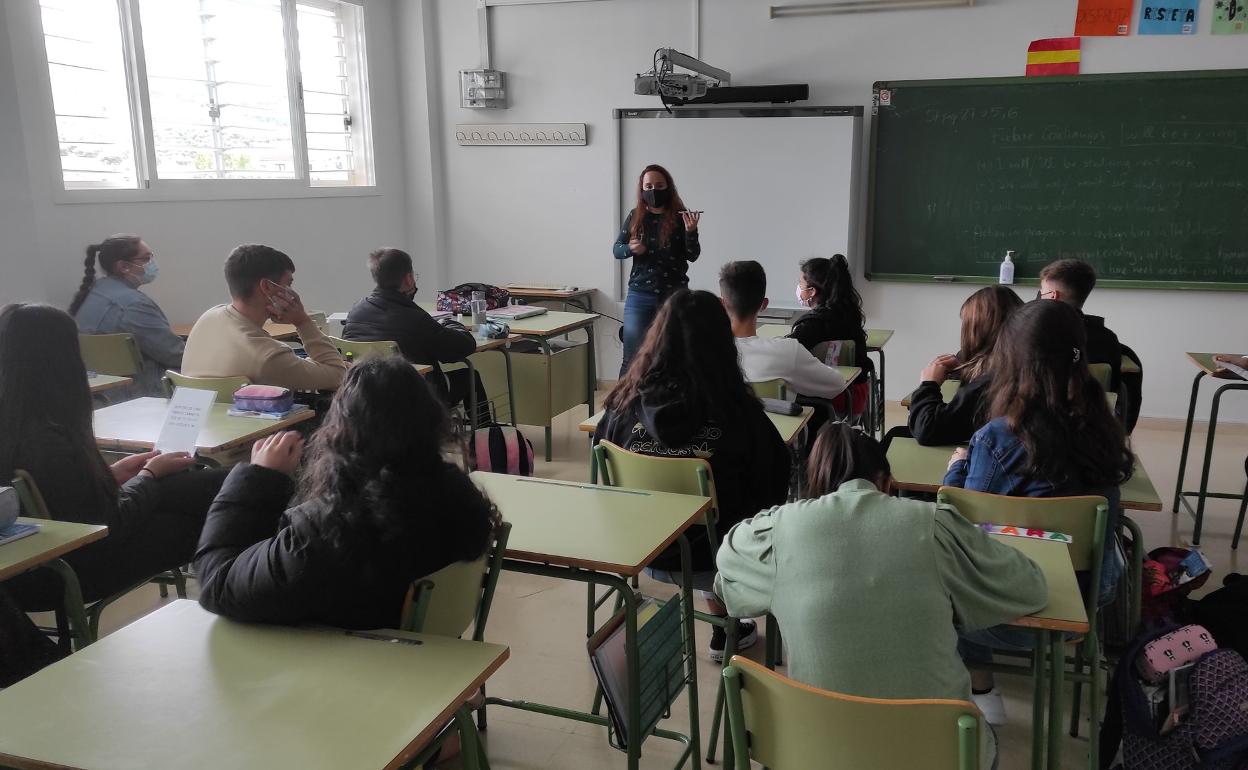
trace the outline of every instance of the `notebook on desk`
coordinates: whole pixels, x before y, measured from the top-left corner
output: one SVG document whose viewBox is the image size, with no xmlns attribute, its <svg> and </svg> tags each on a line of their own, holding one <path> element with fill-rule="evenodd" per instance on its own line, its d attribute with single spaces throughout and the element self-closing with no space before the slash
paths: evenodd
<svg viewBox="0 0 1248 770">
<path fill-rule="evenodd" d="M 525 305 L 511 305 L 487 311 L 487 318 L 491 320 L 509 321 L 527 318 L 544 314 L 548 312 L 547 308 L 539 306 Z"/>
<path fill-rule="evenodd" d="M 0 487 L 0 545 L 20 539 L 38 532 L 40 528 L 38 524 L 18 523 L 17 518 L 20 512 L 20 505 L 17 492 L 13 487 Z"/>
</svg>

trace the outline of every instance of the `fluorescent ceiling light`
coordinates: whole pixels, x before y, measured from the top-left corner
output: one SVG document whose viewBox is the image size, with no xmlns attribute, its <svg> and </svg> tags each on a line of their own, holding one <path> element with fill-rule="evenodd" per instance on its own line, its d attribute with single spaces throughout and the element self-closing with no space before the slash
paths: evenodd
<svg viewBox="0 0 1248 770">
<path fill-rule="evenodd" d="M 830 2 L 771 6 L 769 16 L 774 18 L 842 14 L 888 10 L 910 10 L 949 7 L 968 7 L 974 5 L 975 0 L 839 0 Z"/>
</svg>

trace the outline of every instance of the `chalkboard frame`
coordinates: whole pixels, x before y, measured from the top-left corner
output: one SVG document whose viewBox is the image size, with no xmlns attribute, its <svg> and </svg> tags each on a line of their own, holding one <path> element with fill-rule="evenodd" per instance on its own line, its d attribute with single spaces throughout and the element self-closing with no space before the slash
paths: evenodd
<svg viewBox="0 0 1248 770">
<path fill-rule="evenodd" d="M 1102 73 L 1072 76 L 1035 77 L 1013 76 L 1007 77 L 877 81 L 873 84 L 866 212 L 863 237 L 865 254 L 864 277 L 872 281 L 910 283 L 952 283 L 976 285 L 989 285 L 999 283 L 995 277 L 974 275 L 945 275 L 937 276 L 902 273 L 881 273 L 873 270 L 875 202 L 879 94 L 882 89 L 995 85 L 1041 85 L 1098 81 L 1162 80 L 1200 78 L 1248 78 L 1248 68 L 1230 69 L 1157 71 L 1153 72 Z M 1193 291 L 1248 292 L 1248 283 L 1098 279 L 1097 286 L 1111 288 Z M 1016 285 L 1039 285 L 1037 278 L 1018 278 Z"/>
</svg>

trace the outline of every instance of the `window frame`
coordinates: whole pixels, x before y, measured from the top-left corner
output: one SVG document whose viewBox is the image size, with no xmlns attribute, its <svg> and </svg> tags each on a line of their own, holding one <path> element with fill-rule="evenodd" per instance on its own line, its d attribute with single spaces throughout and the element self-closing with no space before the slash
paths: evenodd
<svg viewBox="0 0 1248 770">
<path fill-rule="evenodd" d="M 352 149 L 365 177 L 359 184 L 312 183 L 310 173 L 298 35 L 297 0 L 281 0 L 292 148 L 297 167 L 295 177 L 286 179 L 162 179 L 157 175 L 150 96 L 148 89 L 139 0 L 116 0 L 120 25 L 138 184 L 137 188 L 83 185 L 66 186 L 60 153 L 60 141 L 39 0 L 20 4 L 26 8 L 35 58 L 35 86 L 39 94 L 38 124 L 50 163 L 52 193 L 56 203 L 97 203 L 271 199 L 380 196 L 374 164 L 369 69 L 363 16 L 366 8 L 362 0 L 335 0 L 358 8 L 358 23 L 352 25 L 349 64 L 357 73 L 358 88 L 348 94 L 352 117 Z"/>
</svg>

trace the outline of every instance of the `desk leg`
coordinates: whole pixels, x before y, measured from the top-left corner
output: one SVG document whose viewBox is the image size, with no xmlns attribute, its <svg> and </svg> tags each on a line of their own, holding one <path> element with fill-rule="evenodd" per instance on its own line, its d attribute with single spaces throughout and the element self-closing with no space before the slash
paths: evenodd
<svg viewBox="0 0 1248 770">
<path fill-rule="evenodd" d="M 1033 654 L 1033 713 L 1032 736 L 1032 770 L 1044 770 L 1045 734 L 1044 706 L 1046 686 L 1048 682 L 1045 659 L 1048 651 L 1048 632 L 1044 630 L 1037 630 L 1035 648 Z"/>
<path fill-rule="evenodd" d="M 456 711 L 454 719 L 457 725 L 461 748 L 461 766 L 466 770 L 489 770 L 489 765 L 479 739 L 479 734 L 472 719 L 471 710 L 464 704 Z"/>
<path fill-rule="evenodd" d="M 883 348 L 879 348 L 878 351 L 880 367 L 879 366 L 878 391 L 878 399 L 877 406 L 882 406 L 885 402 L 885 396 L 884 392 L 885 386 L 885 353 Z M 880 433 L 883 434 L 884 430 L 884 422 L 881 417 L 880 428 Z"/>
<path fill-rule="evenodd" d="M 512 425 L 516 425 L 516 413 L 512 364 L 509 348 L 509 344 L 497 349 L 504 358 L 508 399 L 509 415 L 509 419 Z"/>
<path fill-rule="evenodd" d="M 471 359 L 471 354 L 463 359 L 467 369 L 469 385 L 467 398 L 469 402 L 467 411 L 468 411 L 470 422 L 469 436 L 480 425 L 479 418 L 479 399 L 483 394 L 479 394 L 476 390 L 476 384 L 477 378 L 475 366 Z"/>
<path fill-rule="evenodd" d="M 687 684 L 688 691 L 690 756 L 693 770 L 701 770 L 701 765 L 698 684 L 692 584 L 691 550 L 686 534 L 682 532 L 677 539 L 681 556 L 682 583 L 681 598 L 684 621 L 684 638 Z M 725 745 L 724 768 L 734 767 L 731 741 Z"/>
<path fill-rule="evenodd" d="M 1189 449 L 1200 382 L 1206 373 L 1202 370 L 1196 374 L 1192 384 L 1184 435 L 1178 469 L 1178 475 L 1172 513 L 1178 513 L 1183 490 L 1186 465 Z"/>
<path fill-rule="evenodd" d="M 596 374 L 597 370 L 596 365 L 595 336 L 593 326 L 586 327 L 588 348 L 587 353 L 587 397 L 586 402 L 588 410 L 588 417 L 593 417 L 595 410 L 595 398 L 597 382 Z"/>
<path fill-rule="evenodd" d="M 1048 632 L 1051 648 L 1049 659 L 1050 678 L 1049 713 L 1047 730 L 1048 734 L 1048 769 L 1053 770 L 1060 770 L 1061 764 L 1062 716 L 1065 640 L 1063 632 Z M 1096 660 L 1093 660 L 1093 675 L 1095 675 Z M 1092 730 L 1096 730 L 1095 725 Z"/>
<path fill-rule="evenodd" d="M 74 651 L 80 650 L 95 641 L 87 616 L 79 582 L 73 569 L 62 559 L 55 559 L 40 565 L 53 571 L 60 577 L 63 587 L 63 604 L 74 641 Z"/>
<path fill-rule="evenodd" d="M 1248 385 L 1236 384 L 1228 384 L 1220 386 L 1215 392 L 1212 403 L 1207 435 L 1206 445 L 1203 462 L 1200 487 L 1198 495 L 1192 545 L 1199 545 L 1203 521 L 1203 514 L 1208 494 L 1208 483 L 1221 397 L 1225 391 L 1248 389 Z"/>
</svg>

